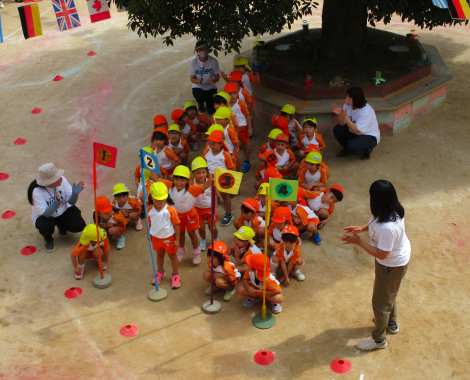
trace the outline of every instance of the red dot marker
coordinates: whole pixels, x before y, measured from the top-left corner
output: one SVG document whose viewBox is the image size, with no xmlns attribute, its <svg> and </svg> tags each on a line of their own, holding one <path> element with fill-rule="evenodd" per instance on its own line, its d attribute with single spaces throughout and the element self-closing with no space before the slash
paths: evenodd
<svg viewBox="0 0 470 380">
<path fill-rule="evenodd" d="M 331 368 L 333 372 L 337 373 L 342 374 L 348 373 L 351 369 L 351 367 L 352 367 L 350 362 L 344 359 L 336 359 L 338 360 L 333 360 L 330 365 Z"/>
<path fill-rule="evenodd" d="M 138 332 L 139 330 L 137 326 L 133 325 L 124 325 L 120 330 L 120 334 L 125 337 L 131 337 L 135 336 Z"/>
<path fill-rule="evenodd" d="M 21 254 L 26 256 L 34 254 L 37 250 L 38 249 L 34 246 L 26 246 L 21 250 Z"/>
<path fill-rule="evenodd" d="M 3 180 L 5 180 L 9 178 L 9 174 L 5 173 L 0 173 L 0 181 Z"/>
<path fill-rule="evenodd" d="M 82 289 L 78 287 L 73 287 L 68 289 L 67 289 L 64 294 L 66 298 L 73 299 L 79 297 L 82 293 Z"/>
<path fill-rule="evenodd" d="M 58 75 L 52 79 L 54 80 L 52 81 L 60 81 L 64 79 L 65 78 L 59 75 Z"/>
<path fill-rule="evenodd" d="M 254 356 L 254 360 L 257 364 L 264 365 L 268 365 L 272 363 L 275 357 L 273 353 L 269 351 L 258 351 Z"/>
<path fill-rule="evenodd" d="M 35 108 L 30 112 L 33 114 L 38 114 L 42 112 L 43 110 L 39 108 Z"/>
<path fill-rule="evenodd" d="M 14 145 L 22 145 L 26 143 L 28 141 L 22 138 L 18 138 L 18 139 L 14 141 Z"/>
<path fill-rule="evenodd" d="M 15 216 L 17 214 L 13 211 L 8 210 L 6 211 L 1 215 L 2 219 L 9 219 Z"/>
<path fill-rule="evenodd" d="M 92 56 L 97 55 L 97 53 L 93 51 L 89 51 L 91 52 L 87 53 L 88 56 Z"/>
</svg>

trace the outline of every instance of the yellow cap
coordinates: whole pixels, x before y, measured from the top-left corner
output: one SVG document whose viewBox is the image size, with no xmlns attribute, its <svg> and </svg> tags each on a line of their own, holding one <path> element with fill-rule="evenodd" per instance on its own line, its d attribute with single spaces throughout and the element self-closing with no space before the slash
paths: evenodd
<svg viewBox="0 0 470 380">
<path fill-rule="evenodd" d="M 244 57 L 242 56 L 238 56 L 234 61 L 234 66 L 238 66 L 245 65 L 251 72 L 251 69 L 248 64 L 248 60 Z"/>
<path fill-rule="evenodd" d="M 196 107 L 196 104 L 193 102 L 186 102 L 184 106 L 184 110 L 185 110 L 190 107 Z"/>
<path fill-rule="evenodd" d="M 240 228 L 239 228 L 237 232 L 234 233 L 234 235 L 238 238 L 243 241 L 247 241 L 248 240 L 253 244 L 255 243 L 253 239 L 253 238 L 256 235 L 253 229 L 249 227 L 244 226 Z"/>
<path fill-rule="evenodd" d="M 295 108 L 293 105 L 289 104 L 285 104 L 282 108 L 281 111 L 292 115 L 295 114 L 296 109 Z"/>
<path fill-rule="evenodd" d="M 218 120 L 225 119 L 230 119 L 232 113 L 230 109 L 230 108 L 223 106 L 225 107 L 219 107 L 213 115 L 214 119 L 220 119 Z"/>
<path fill-rule="evenodd" d="M 272 129 L 268 135 L 268 138 L 275 139 L 276 139 L 279 134 L 283 134 L 283 131 L 277 128 L 273 129 Z"/>
<path fill-rule="evenodd" d="M 258 190 L 258 194 L 263 195 L 267 195 L 268 193 L 269 183 L 265 183 L 261 184 Z"/>
<path fill-rule="evenodd" d="M 173 176 L 177 176 L 182 177 L 189 179 L 190 177 L 190 172 L 189 168 L 183 165 L 179 165 L 174 169 Z"/>
<path fill-rule="evenodd" d="M 164 200 L 168 198 L 168 189 L 166 185 L 164 183 L 160 182 L 154 182 L 150 187 L 149 192 L 154 199 L 159 200 Z"/>
<path fill-rule="evenodd" d="M 303 122 L 304 123 L 309 120 L 315 123 L 316 125 L 317 123 L 317 122 L 316 118 L 312 117 L 306 117 Z"/>
<path fill-rule="evenodd" d="M 127 186 L 123 183 L 118 183 L 120 184 L 116 184 L 113 188 L 113 195 L 114 195 L 127 192 L 128 194 L 129 192 L 129 190 Z"/>
<path fill-rule="evenodd" d="M 182 133 L 181 129 L 180 129 L 179 125 L 175 124 L 171 125 L 168 129 L 168 132 L 172 131 L 176 131 L 180 133 Z"/>
<path fill-rule="evenodd" d="M 208 166 L 206 160 L 202 157 L 196 157 L 192 162 L 191 166 L 191 170 L 194 171 L 201 168 L 208 168 Z"/>
<path fill-rule="evenodd" d="M 231 107 L 229 106 L 230 98 L 230 97 L 228 93 L 226 92 L 220 92 L 216 94 L 213 96 L 217 95 L 223 97 L 227 102 L 227 107 Z"/>
<path fill-rule="evenodd" d="M 150 147 L 143 147 L 145 148 L 141 148 L 146 152 L 152 154 L 153 154 L 153 149 Z M 139 157 L 140 155 L 140 149 L 138 155 Z"/>
<path fill-rule="evenodd" d="M 213 132 L 218 130 L 219 131 L 223 132 L 225 131 L 224 127 L 219 124 L 214 124 L 207 130 L 209 131 L 205 132 L 206 135 L 210 135 Z"/>
<path fill-rule="evenodd" d="M 85 227 L 85 228 L 82 233 L 80 239 L 80 243 L 83 245 L 89 245 L 91 240 L 92 241 L 96 242 L 98 241 L 97 236 L 97 229 L 95 224 L 90 224 Z M 103 241 L 107 236 L 106 232 L 104 229 L 100 228 L 99 227 L 100 239 L 98 240 Z"/>
<path fill-rule="evenodd" d="M 320 153 L 316 152 L 309 152 L 304 161 L 315 164 L 320 164 L 322 161 L 322 156 Z"/>
</svg>

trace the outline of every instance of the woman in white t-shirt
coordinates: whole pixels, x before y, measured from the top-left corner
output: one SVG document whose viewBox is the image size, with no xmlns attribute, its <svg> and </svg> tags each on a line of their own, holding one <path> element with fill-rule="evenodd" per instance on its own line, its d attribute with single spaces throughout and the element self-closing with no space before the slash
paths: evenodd
<svg viewBox="0 0 470 380">
<path fill-rule="evenodd" d="M 63 175 L 65 170 L 58 170 L 53 163 L 48 163 L 41 166 L 38 170 L 39 177 L 30 184 L 27 194 L 29 203 L 32 205 L 32 211 L 31 218 L 34 225 L 39 231 L 44 238 L 45 251 L 50 252 L 55 252 L 54 240 L 52 236 L 57 225 L 60 236 L 66 236 L 69 231 L 73 233 L 81 232 L 85 228 L 86 224 L 81 215 L 81 211 L 75 206 L 79 194 L 83 189 L 85 184 L 82 180 L 77 184 L 71 185 Z"/>
<path fill-rule="evenodd" d="M 372 300 L 373 311 L 375 316 L 375 327 L 372 333 L 372 338 L 358 343 L 355 347 L 362 351 L 368 351 L 387 347 L 387 341 L 385 337 L 386 330 L 395 335 L 400 330 L 397 321 L 397 312 L 396 299 L 402 280 L 408 269 L 411 251 L 411 246 L 405 231 L 404 210 L 398 199 L 394 186 L 387 180 L 377 180 L 370 186 L 370 205 L 372 216 L 368 223 L 361 227 L 357 226 L 344 227 L 347 233 L 341 237 L 345 244 L 356 244 L 372 256 L 376 258 L 375 263 L 375 279 Z M 361 239 L 358 234 L 365 231 L 369 232 L 371 245 Z"/>
<path fill-rule="evenodd" d="M 335 157 L 343 157 L 352 154 L 357 155 L 362 154 L 362 159 L 366 160 L 370 159 L 373 148 L 380 142 L 380 133 L 377 120 L 374 109 L 367 103 L 362 88 L 356 87 L 348 88 L 344 106 L 342 107 L 335 104 L 332 105 L 332 110 L 337 116 L 338 123 L 333 130 L 336 139 L 343 148 Z"/>
<path fill-rule="evenodd" d="M 220 69 L 218 61 L 215 57 L 208 55 L 204 41 L 198 41 L 195 46 L 195 50 L 197 55 L 190 63 L 189 73 L 192 84 L 193 97 L 197 100 L 199 113 L 207 111 L 203 104 L 206 102 L 207 110 L 211 115 L 215 112 L 213 96 L 217 93 L 216 83 L 220 80 Z"/>
</svg>

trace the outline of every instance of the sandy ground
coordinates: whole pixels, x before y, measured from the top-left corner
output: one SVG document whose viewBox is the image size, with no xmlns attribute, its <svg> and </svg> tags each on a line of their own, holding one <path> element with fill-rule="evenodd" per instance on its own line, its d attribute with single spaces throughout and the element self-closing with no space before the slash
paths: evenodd
<svg viewBox="0 0 470 380">
<path fill-rule="evenodd" d="M 13 210 L 18 214 L 11 220 L 0 220 L 2 251 L 0 257 L 0 379 L 8 379 L 244 379 L 469 379 L 469 328 L 469 195 L 468 106 L 470 29 L 465 27 L 417 31 L 423 42 L 438 46 L 455 79 L 450 85 L 445 109 L 415 124 L 396 137 L 383 138 L 370 161 L 364 163 L 355 158 L 336 159 L 337 143 L 328 139 L 324 158 L 332 171 L 331 182 L 344 186 L 346 196 L 323 233 L 321 247 L 304 240 L 305 283 L 291 282 L 275 327 L 265 332 L 252 327 L 251 319 L 262 307 L 243 308 L 239 295 L 212 317 L 201 312 L 207 284 L 201 279 L 205 264 L 194 267 L 189 253 L 180 267 L 182 287 L 171 291 L 168 277 L 161 284 L 170 293 L 167 300 L 154 304 L 147 299 L 152 271 L 145 231 L 128 230 L 125 250 L 116 251 L 113 243 L 108 270 L 115 283 L 105 291 L 93 288 L 92 279 L 99 272 L 95 263 L 89 260 L 83 281 L 75 281 L 69 255 L 79 236 L 56 237 L 56 253 L 45 253 L 42 240 L 30 220 L 31 208 L 26 199 L 26 189 L 41 164 L 54 161 L 72 183 L 84 179 L 87 184 L 78 201 L 87 222 L 92 222 L 92 140 L 119 147 L 117 169 L 99 167 L 99 193 L 110 196 L 113 184 L 124 181 L 133 187 L 133 171 L 138 162 L 136 152 L 147 143 L 155 113 L 170 114 L 192 98 L 187 76 L 195 38 L 183 38 L 167 49 L 159 39 L 141 38 L 126 28 L 126 15 L 112 10 L 112 19 L 91 25 L 84 1 L 76 2 L 83 27 L 60 33 L 49 1 L 39 2 L 44 36 L 27 40 L 23 38 L 15 4 L 8 0 L 2 14 L 4 41 L 0 46 L 0 94 L 1 171 L 10 174 L 10 179 L 0 182 L 0 211 Z M 407 231 L 413 249 L 410 267 L 399 296 L 400 334 L 388 337 L 388 349 L 370 353 L 359 353 L 353 345 L 369 335 L 373 325 L 370 301 L 374 276 L 372 257 L 340 242 L 341 227 L 368 221 L 368 188 L 375 179 L 392 180 L 406 209 Z M 244 176 L 242 192 L 232 206 L 237 216 L 240 201 L 253 195 L 254 170 Z M 339 376 L 330 370 L 329 363 L 338 357 L 352 361 L 352 372 Z M 270 366 L 258 366 L 252 356 L 261 349 L 273 350 L 277 358 Z M 123 338 L 118 331 L 125 324 L 136 324 L 141 330 L 134 338 Z M 72 301 L 64 297 L 64 291 L 73 286 L 83 287 L 83 296 Z M 405 34 L 414 27 L 396 21 L 382 28 Z M 19 250 L 29 244 L 40 248 L 33 256 L 22 256 Z M 233 55 L 220 57 L 221 68 L 229 72 Z M 223 241 L 230 243 L 234 228 L 220 228 Z M 308 19 L 311 26 L 321 26 L 320 11 Z M 257 147 L 264 141 L 260 126 L 252 146 Z M 19 137 L 27 139 L 26 145 L 16 146 L 12 144 Z M 37 106 L 44 110 L 39 116 L 29 113 Z M 66 77 L 62 82 L 51 81 L 57 74 Z M 253 39 L 247 39 L 242 48 L 250 49 Z M 90 49 L 99 54 L 88 58 Z"/>
</svg>

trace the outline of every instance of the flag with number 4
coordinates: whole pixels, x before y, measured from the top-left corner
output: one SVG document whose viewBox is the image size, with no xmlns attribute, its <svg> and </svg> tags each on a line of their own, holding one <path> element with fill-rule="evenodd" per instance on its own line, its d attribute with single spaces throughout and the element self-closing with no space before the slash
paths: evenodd
<svg viewBox="0 0 470 380">
<path fill-rule="evenodd" d="M 154 155 L 147 152 L 140 148 L 141 166 L 144 170 L 146 170 L 157 173 L 157 174 L 161 175 L 161 171 L 160 170 L 157 156 Z"/>
<path fill-rule="evenodd" d="M 271 198 L 281 202 L 286 201 L 296 201 L 297 197 L 299 182 L 294 180 L 287 180 L 280 178 L 269 178 L 269 195 Z"/>
</svg>

